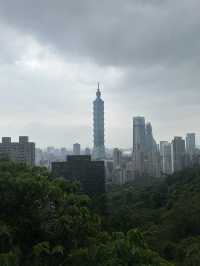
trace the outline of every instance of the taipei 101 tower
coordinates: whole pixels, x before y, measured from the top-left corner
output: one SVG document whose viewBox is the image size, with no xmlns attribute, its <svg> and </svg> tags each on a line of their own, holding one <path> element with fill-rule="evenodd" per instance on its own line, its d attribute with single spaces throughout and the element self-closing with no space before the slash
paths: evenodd
<svg viewBox="0 0 200 266">
<path fill-rule="evenodd" d="M 93 154 L 93 158 L 96 160 L 101 160 L 105 159 L 105 154 L 104 135 L 104 102 L 101 98 L 101 94 L 99 86 L 99 82 L 96 94 L 96 98 L 94 102 L 93 103 L 93 127 L 94 141 Z"/>
</svg>

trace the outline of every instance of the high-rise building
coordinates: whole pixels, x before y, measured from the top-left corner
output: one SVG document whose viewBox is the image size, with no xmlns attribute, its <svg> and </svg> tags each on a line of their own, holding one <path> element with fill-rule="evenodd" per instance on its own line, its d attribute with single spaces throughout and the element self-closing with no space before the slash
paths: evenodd
<svg viewBox="0 0 200 266">
<path fill-rule="evenodd" d="M 174 137 L 173 141 L 172 142 L 172 172 L 175 172 L 183 170 L 185 166 L 185 140 L 181 137 Z"/>
<path fill-rule="evenodd" d="M 153 136 L 153 132 L 151 123 L 146 123 L 145 142 L 145 173 L 148 175 L 155 177 L 160 177 L 161 172 L 160 169 L 160 165 L 161 163 L 159 149 L 157 144 Z"/>
<path fill-rule="evenodd" d="M 25 163 L 32 166 L 35 165 L 35 143 L 29 141 L 27 136 L 20 136 L 19 138 L 19 142 L 11 142 L 11 138 L 9 137 L 2 137 L 2 143 L 0 143 L 0 157 L 3 158 L 7 158 L 14 161 L 22 163 Z"/>
<path fill-rule="evenodd" d="M 143 117 L 134 117 L 133 120 L 133 151 L 142 150 L 144 151 L 145 149 L 145 118 Z"/>
<path fill-rule="evenodd" d="M 105 153 L 104 134 L 104 102 L 101 98 L 101 94 L 99 86 L 99 82 L 98 84 L 98 88 L 96 94 L 96 98 L 94 102 L 93 103 L 93 127 L 94 141 L 93 154 L 93 158 L 96 160 L 100 160 L 105 159 Z"/>
<path fill-rule="evenodd" d="M 105 193 L 105 169 L 104 162 L 102 161 L 91 161 L 91 156 L 82 155 L 80 156 L 69 156 L 67 157 L 67 161 L 61 162 L 53 162 L 52 165 L 52 172 L 55 177 L 62 177 L 68 180 L 75 181 L 79 181 L 81 186 L 81 190 L 91 196 L 101 195 L 101 194 Z"/>
<path fill-rule="evenodd" d="M 163 157 L 164 151 L 165 144 L 166 145 L 170 143 L 167 141 L 160 141 L 160 147 L 159 145 L 160 150 L 160 154 L 162 158 Z"/>
<path fill-rule="evenodd" d="M 122 154 L 121 150 L 120 150 L 117 148 L 116 147 L 113 151 L 113 165 L 114 169 L 118 169 L 120 168 L 121 170 L 122 162 Z"/>
<path fill-rule="evenodd" d="M 160 155 L 159 151 L 155 150 L 156 151 L 148 152 L 145 156 L 145 169 L 144 173 L 148 175 L 148 176 L 157 177 L 157 178 L 161 176 L 161 170 L 160 159 Z"/>
<path fill-rule="evenodd" d="M 195 152 L 196 146 L 196 140 L 195 140 L 196 138 L 195 133 L 188 133 L 186 136 L 186 152 L 190 155 L 192 156 Z"/>
<path fill-rule="evenodd" d="M 172 148 L 170 143 L 166 142 L 163 144 L 162 151 L 162 171 L 163 173 L 168 175 L 172 173 L 172 155 L 171 150 Z"/>
<path fill-rule="evenodd" d="M 158 151 L 157 150 L 157 145 L 155 140 L 154 139 L 153 134 L 152 127 L 151 123 L 147 123 L 146 125 L 145 140 L 145 148 L 146 152 Z"/>
<path fill-rule="evenodd" d="M 74 145 L 73 143 L 73 155 L 80 155 L 81 153 L 81 145 L 79 143 L 75 143 Z"/>
<path fill-rule="evenodd" d="M 144 173 L 144 165 L 145 149 L 145 145 L 146 141 L 145 136 L 145 118 L 143 117 L 134 117 L 133 120 L 133 157 L 134 169 L 136 173 L 136 174 L 140 175 Z"/>
<path fill-rule="evenodd" d="M 106 183 L 111 183 L 113 178 L 113 160 L 106 160 L 104 161 L 105 167 L 106 179 Z"/>
<path fill-rule="evenodd" d="M 164 146 L 168 144 L 168 141 L 160 141 L 159 149 L 160 153 L 161 165 L 161 172 L 164 173 L 164 169 L 163 171 L 164 165 Z M 170 149 L 170 153 L 171 155 L 171 151 Z"/>
</svg>

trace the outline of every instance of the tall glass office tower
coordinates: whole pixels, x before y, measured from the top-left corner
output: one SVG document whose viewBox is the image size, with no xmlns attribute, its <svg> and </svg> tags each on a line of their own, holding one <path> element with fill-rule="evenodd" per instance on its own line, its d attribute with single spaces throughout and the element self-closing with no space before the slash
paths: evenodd
<svg viewBox="0 0 200 266">
<path fill-rule="evenodd" d="M 145 118 L 143 117 L 134 117 L 133 120 L 133 158 L 135 171 L 138 175 L 142 175 L 144 172 L 144 166 L 145 148 Z"/>
<path fill-rule="evenodd" d="M 101 94 L 99 86 L 99 82 L 98 84 L 98 88 L 96 94 L 96 98 L 94 102 L 93 103 L 93 127 L 94 141 L 93 154 L 93 158 L 96 160 L 101 160 L 105 158 L 105 154 L 104 135 L 104 102 L 101 98 Z"/>
<path fill-rule="evenodd" d="M 143 117 L 134 117 L 133 120 L 133 151 L 139 151 L 137 150 L 144 151 L 145 151 L 145 118 Z"/>
</svg>

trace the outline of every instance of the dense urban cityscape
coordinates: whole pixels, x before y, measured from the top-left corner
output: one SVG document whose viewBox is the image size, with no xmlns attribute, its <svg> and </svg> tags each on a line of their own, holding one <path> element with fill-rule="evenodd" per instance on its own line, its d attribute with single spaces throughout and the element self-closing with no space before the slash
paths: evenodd
<svg viewBox="0 0 200 266">
<path fill-rule="evenodd" d="M 200 58 L 199 54 L 200 40 L 200 0 L 58 0 L 0 0 L 0 170 L 0 266 L 200 266 L 200 128 L 199 124 L 200 108 Z"/>
<path fill-rule="evenodd" d="M 159 144 L 155 141 L 153 134 L 153 129 L 151 123 L 146 121 L 145 117 L 139 116 L 133 117 L 133 144 L 132 149 L 124 150 L 117 147 L 112 150 L 105 147 L 104 120 L 104 102 L 102 98 L 99 83 L 98 84 L 96 98 L 93 103 L 93 131 L 94 143 L 93 148 L 86 147 L 83 151 L 80 143 L 73 143 L 73 149 L 49 147 L 45 150 L 39 148 L 35 148 L 35 143 L 29 141 L 28 136 L 19 136 L 19 142 L 11 142 L 11 137 L 2 137 L 2 142 L 0 145 L 0 154 L 2 158 L 6 157 L 18 162 L 23 162 L 33 166 L 34 165 L 45 167 L 58 175 L 68 178 L 72 178 L 71 172 L 67 173 L 67 166 L 73 160 L 93 165 L 93 171 L 88 178 L 94 178 L 94 183 L 99 179 L 105 180 L 107 184 L 111 183 L 120 185 L 134 181 L 134 179 L 142 176 L 159 177 L 165 176 L 192 166 L 200 164 L 200 151 L 196 146 L 196 137 L 195 133 L 188 133 L 185 138 L 176 135 L 171 142 L 162 140 Z M 81 180 L 81 170 L 79 175 L 75 177 Z M 79 169 L 80 165 L 78 164 L 73 167 Z M 100 176 L 96 175 L 101 172 Z M 98 166 L 100 170 L 98 173 Z M 97 161 L 105 162 L 101 163 Z"/>
</svg>

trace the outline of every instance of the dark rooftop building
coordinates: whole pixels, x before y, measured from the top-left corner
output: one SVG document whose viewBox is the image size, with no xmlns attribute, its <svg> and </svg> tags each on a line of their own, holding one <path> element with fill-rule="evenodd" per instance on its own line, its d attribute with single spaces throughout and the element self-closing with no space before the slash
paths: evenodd
<svg viewBox="0 0 200 266">
<path fill-rule="evenodd" d="M 54 176 L 58 177 L 62 177 L 68 180 L 75 181 L 79 181 L 81 185 L 81 190 L 85 193 L 91 196 L 100 195 L 104 193 L 105 191 L 105 171 L 104 162 L 102 161 L 91 161 L 91 156 L 87 155 L 82 155 L 78 156 L 67 156 L 67 160 L 63 162 L 53 162 L 52 165 L 52 172 Z"/>
</svg>

